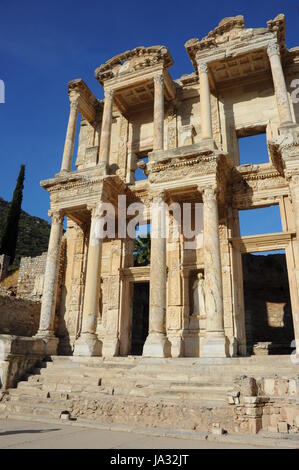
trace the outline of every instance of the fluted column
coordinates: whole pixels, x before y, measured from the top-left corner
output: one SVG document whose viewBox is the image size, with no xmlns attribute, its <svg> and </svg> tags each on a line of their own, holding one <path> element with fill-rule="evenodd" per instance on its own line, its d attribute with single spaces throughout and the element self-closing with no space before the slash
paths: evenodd
<svg viewBox="0 0 299 470">
<path fill-rule="evenodd" d="M 198 70 L 200 82 L 200 95 L 201 129 L 201 139 L 213 139 L 212 126 L 211 108 L 210 91 L 208 73 L 208 65 L 202 62 L 198 62 Z"/>
<path fill-rule="evenodd" d="M 68 124 L 63 155 L 62 160 L 61 172 L 67 172 L 71 171 L 74 147 L 75 138 L 77 121 L 79 106 L 79 95 L 76 93 L 70 95 L 70 111 Z"/>
<path fill-rule="evenodd" d="M 164 150 L 164 78 L 162 73 L 154 76 L 154 131 L 153 150 Z"/>
<path fill-rule="evenodd" d="M 105 90 L 105 97 L 103 114 L 102 123 L 100 143 L 99 159 L 99 163 L 103 165 L 107 169 L 109 161 L 109 157 L 111 140 L 112 116 L 113 103 L 113 99 L 114 91 L 112 90 Z"/>
<path fill-rule="evenodd" d="M 273 80 L 275 93 L 277 104 L 280 121 L 280 125 L 281 124 L 293 123 L 291 112 L 286 86 L 284 74 L 281 62 L 280 55 L 279 45 L 274 41 L 269 43 L 267 50 L 268 55 L 270 62 Z"/>
<path fill-rule="evenodd" d="M 51 355 L 56 354 L 58 340 L 54 334 L 54 328 L 58 278 L 59 266 L 59 260 L 63 227 L 63 216 L 59 211 L 51 213 L 52 221 L 47 256 L 42 300 L 41 309 L 39 329 L 36 336 L 39 337 L 44 338 L 47 344 L 47 354 Z"/>
<path fill-rule="evenodd" d="M 223 306 L 222 280 L 221 259 L 219 235 L 218 207 L 217 200 L 217 191 L 213 188 L 206 188 L 203 193 L 204 213 L 204 279 L 206 312 L 206 336 L 201 354 L 206 357 L 225 357 L 227 354 L 226 341 L 224 331 Z"/>
<path fill-rule="evenodd" d="M 101 205 L 99 204 L 91 209 L 91 222 L 89 240 L 86 275 L 83 308 L 83 314 L 81 334 L 75 344 L 74 355 L 81 356 L 97 356 L 101 354 L 101 347 L 100 342 L 96 333 L 99 310 L 100 282 L 101 258 L 101 253 L 102 243 L 100 226 L 101 214 Z"/>
<path fill-rule="evenodd" d="M 151 210 L 151 247 L 150 270 L 150 298 L 149 321 L 149 333 L 143 348 L 143 356 L 152 357 L 166 357 L 170 355 L 170 346 L 166 334 L 166 236 L 164 228 L 165 226 L 164 194 L 160 193 L 153 198 Z"/>
</svg>

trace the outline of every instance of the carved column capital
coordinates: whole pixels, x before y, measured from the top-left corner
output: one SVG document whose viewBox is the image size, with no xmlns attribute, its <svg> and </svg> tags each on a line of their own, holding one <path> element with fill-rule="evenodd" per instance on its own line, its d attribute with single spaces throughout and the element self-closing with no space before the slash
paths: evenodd
<svg viewBox="0 0 299 470">
<path fill-rule="evenodd" d="M 154 84 L 157 86 L 162 86 L 164 83 L 164 78 L 163 73 L 158 73 L 160 74 L 155 74 L 154 77 Z"/>
<path fill-rule="evenodd" d="M 64 215 L 62 211 L 56 210 L 49 210 L 48 212 L 49 218 L 50 216 L 52 220 L 52 224 L 57 224 L 62 223 L 62 222 Z"/>
<path fill-rule="evenodd" d="M 198 61 L 197 64 L 199 74 L 202 73 L 208 73 L 208 65 L 207 63 Z"/>
<path fill-rule="evenodd" d="M 157 204 L 163 204 L 161 203 L 165 202 L 166 196 L 166 192 L 163 188 L 162 190 L 158 190 L 154 192 L 151 193 L 150 198 L 152 203 Z"/>
<path fill-rule="evenodd" d="M 111 99 L 109 100 L 113 99 L 114 94 L 114 90 L 112 89 L 105 89 L 104 92 L 105 99 Z"/>
<path fill-rule="evenodd" d="M 95 204 L 91 204 L 87 206 L 87 208 L 90 212 L 91 216 L 91 219 L 94 219 L 100 217 L 102 214 L 102 202 L 99 202 Z"/>
<path fill-rule="evenodd" d="M 202 193 L 203 201 L 204 202 L 212 200 L 217 200 L 218 195 L 219 193 L 219 189 L 215 186 L 209 186 L 211 187 L 206 187 L 202 192 L 202 189 L 201 188 Z"/>
<path fill-rule="evenodd" d="M 280 56 L 280 49 L 278 43 L 276 41 L 272 41 L 268 43 L 267 52 L 269 58 L 270 58 L 275 55 L 278 56 Z"/>
<path fill-rule="evenodd" d="M 80 97 L 79 93 L 75 92 L 73 92 L 69 95 L 70 105 L 71 109 L 75 109 L 73 110 L 78 111 L 79 109 L 79 105 Z"/>
</svg>

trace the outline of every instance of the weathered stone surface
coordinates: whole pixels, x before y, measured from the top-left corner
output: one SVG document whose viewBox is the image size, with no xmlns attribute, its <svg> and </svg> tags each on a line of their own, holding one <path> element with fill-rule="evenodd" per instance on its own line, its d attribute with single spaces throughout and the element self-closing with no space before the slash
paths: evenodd
<svg viewBox="0 0 299 470">
<path fill-rule="evenodd" d="M 95 76 L 104 89 L 105 101 L 99 101 L 80 78 L 69 82 L 70 111 L 60 173 L 40 184 L 50 193 L 51 234 L 42 282 L 43 259 L 22 261 L 18 292 L 38 297 L 43 283 L 42 305 L 37 341 L 41 341 L 46 356 L 57 352 L 77 356 L 70 368 L 80 368 L 80 361 L 87 360 L 87 369 L 97 360 L 118 365 L 115 356 L 132 354 L 132 316 L 144 327 L 143 361 L 160 360 L 158 371 L 144 384 L 149 366 L 134 373 L 134 383 L 120 371 L 120 376 L 112 374 L 107 382 L 78 384 L 72 376 L 69 383 L 59 382 L 55 363 L 53 380 L 48 363 L 41 383 L 23 385 L 7 398 L 12 411 L 19 412 L 24 408 L 36 414 L 44 410 L 32 410 L 31 399 L 35 394 L 48 401 L 47 413 L 55 415 L 63 410 L 51 406 L 52 398 L 64 397 L 74 415 L 98 419 L 171 424 L 176 420 L 192 429 L 211 428 L 218 422 L 217 430 L 258 433 L 261 429 L 297 433 L 298 387 L 295 370 L 299 347 L 299 105 L 291 100 L 292 80 L 298 76 L 299 48 L 288 49 L 285 44 L 285 18 L 280 14 L 264 28 L 246 28 L 243 16 L 227 18 L 205 37 L 188 41 L 185 46 L 195 71 L 174 81 L 168 69 L 174 63 L 166 46 L 139 47 L 115 56 L 96 69 Z M 272 206 L 280 205 L 282 232 L 240 236 L 239 211 Z M 125 226 L 135 215 L 131 203 L 143 203 L 143 223 L 151 225 L 151 258 L 149 265 L 134 263 L 134 236 L 130 239 Z M 268 152 L 268 162 L 255 164 L 251 158 L 243 164 L 237 139 L 265 133 Z M 133 312 L 134 283 L 149 283 L 148 322 L 143 322 L 141 312 Z M 170 232 L 163 236 L 162 230 L 166 217 L 162 207 L 173 203 L 181 213 L 188 202 L 191 208 L 189 233 L 178 214 L 170 215 Z M 242 265 L 242 257 L 273 250 L 285 250 L 285 262 L 270 263 L 271 257 Z M 176 381 L 166 376 L 171 359 L 190 368 L 185 355 L 194 361 L 193 380 L 179 365 L 170 370 Z M 78 114 L 82 115 L 77 156 L 73 155 Z M 107 225 L 100 227 L 100 209 L 104 208 Z M 284 359 L 270 355 L 279 351 L 293 355 Z M 137 169 L 143 171 L 144 181 L 136 180 Z M 68 219 L 66 233 L 62 237 L 64 216 Z M 212 398 L 213 406 L 204 404 L 204 397 Z M 191 405 L 194 396 L 198 402 L 195 412 Z M 21 402 L 25 388 L 29 402 Z M 253 358 L 237 358 L 250 352 Z M 154 401 L 156 394 L 167 403 Z M 176 239 L 172 234 L 183 227 Z M 154 202 L 159 212 L 151 211 Z"/>
</svg>

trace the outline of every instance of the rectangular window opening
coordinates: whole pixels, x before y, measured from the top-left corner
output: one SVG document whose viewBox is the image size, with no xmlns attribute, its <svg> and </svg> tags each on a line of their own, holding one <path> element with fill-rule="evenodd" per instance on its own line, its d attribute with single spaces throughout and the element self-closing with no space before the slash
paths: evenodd
<svg viewBox="0 0 299 470">
<path fill-rule="evenodd" d="M 282 232 L 282 228 L 280 210 L 279 205 L 274 205 L 270 206 L 246 210 L 239 210 L 239 214 L 240 232 L 241 236 L 246 236 L 257 235 L 261 234 Z"/>
<path fill-rule="evenodd" d="M 134 266 L 138 267 L 139 266 L 145 266 L 149 265 L 150 261 L 151 243 L 151 225 L 147 223 L 145 224 L 141 224 L 136 227 L 136 234 L 135 245 L 133 254 L 134 258 Z"/>
<path fill-rule="evenodd" d="M 145 171 L 146 167 L 146 165 L 148 162 L 148 155 L 145 155 L 141 156 L 137 156 L 137 167 L 134 173 L 135 177 L 135 181 L 140 181 L 145 180 L 148 178 Z"/>
<path fill-rule="evenodd" d="M 239 153 L 239 157 L 240 165 L 253 164 L 258 164 L 269 163 L 269 158 L 267 146 L 267 141 L 266 134 L 265 130 L 264 130 L 254 134 L 249 134 L 244 131 L 243 132 L 239 131 L 237 133 Z"/>
</svg>

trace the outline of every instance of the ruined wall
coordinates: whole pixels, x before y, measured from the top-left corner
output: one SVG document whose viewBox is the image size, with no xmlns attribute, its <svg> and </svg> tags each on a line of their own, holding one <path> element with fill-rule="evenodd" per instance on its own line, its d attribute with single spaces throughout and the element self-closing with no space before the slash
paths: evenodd
<svg viewBox="0 0 299 470">
<path fill-rule="evenodd" d="M 27 297 L 38 300 L 41 299 L 43 287 L 44 276 L 45 268 L 46 264 L 47 252 L 45 252 L 41 255 L 33 258 L 29 257 L 21 258 L 18 281 L 17 290 L 17 295 L 21 297 Z"/>
<path fill-rule="evenodd" d="M 31 301 L 27 299 L 23 299 L 8 295 L 5 289 L 0 288 L 0 334 L 6 334 L 24 336 L 32 336 L 36 334 L 39 326 L 40 310 L 41 304 L 37 301 Z"/>
<path fill-rule="evenodd" d="M 1 255 L 0 256 L 0 283 L 6 276 L 10 258 L 7 255 L 3 254 Z"/>
</svg>

